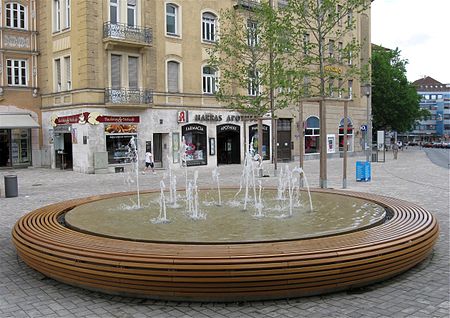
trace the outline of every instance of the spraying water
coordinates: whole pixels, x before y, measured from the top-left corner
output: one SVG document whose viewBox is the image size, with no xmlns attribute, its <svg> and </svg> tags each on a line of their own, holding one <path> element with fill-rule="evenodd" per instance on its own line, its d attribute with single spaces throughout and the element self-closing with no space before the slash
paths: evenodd
<svg viewBox="0 0 450 318">
<path fill-rule="evenodd" d="M 161 180 L 160 183 L 160 196 L 159 200 L 160 210 L 159 216 L 155 219 L 151 219 L 152 223 L 167 223 L 169 222 L 169 218 L 168 220 L 167 216 L 166 201 L 164 192 L 165 188 L 165 185 L 163 180 Z"/>
<path fill-rule="evenodd" d="M 214 183 L 215 181 L 217 185 L 218 197 L 218 205 L 221 206 L 222 204 L 221 197 L 220 186 L 219 179 L 220 173 L 219 175 L 218 169 L 214 169 L 212 172 L 212 178 Z"/>
<path fill-rule="evenodd" d="M 135 174 L 136 182 L 137 202 L 137 208 L 141 208 L 140 199 L 139 178 L 139 172 L 138 168 L 139 160 L 137 148 L 136 143 L 134 136 L 132 136 L 128 144 L 127 149 L 127 157 L 132 164 Z"/>
</svg>

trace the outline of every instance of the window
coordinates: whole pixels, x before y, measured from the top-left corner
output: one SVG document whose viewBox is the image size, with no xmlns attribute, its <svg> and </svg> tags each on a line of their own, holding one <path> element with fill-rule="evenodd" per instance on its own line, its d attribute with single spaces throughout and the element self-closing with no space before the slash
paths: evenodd
<svg viewBox="0 0 450 318">
<path fill-rule="evenodd" d="M 303 38 L 303 51 L 305 55 L 308 55 L 309 51 L 310 37 L 311 36 L 307 33 L 304 33 Z"/>
<path fill-rule="evenodd" d="M 179 91 L 179 71 L 180 65 L 178 62 L 174 61 L 169 61 L 167 64 L 167 82 L 168 92 L 174 93 L 178 93 Z"/>
<path fill-rule="evenodd" d="M 251 96 L 257 96 L 259 93 L 259 73 L 258 71 L 250 70 L 248 76 L 248 95 Z"/>
<path fill-rule="evenodd" d="M 307 76 L 306 75 L 303 79 L 303 92 L 304 96 L 309 96 L 310 92 L 310 78 Z"/>
<path fill-rule="evenodd" d="M 23 60 L 7 59 L 7 79 L 8 85 L 15 86 L 26 86 L 27 84 L 27 61 Z"/>
<path fill-rule="evenodd" d="M 138 80 L 139 76 L 138 71 L 138 57 L 128 56 L 128 87 L 131 89 L 138 89 Z"/>
<path fill-rule="evenodd" d="M 120 0 L 110 0 L 109 13 L 109 20 L 112 24 L 116 24 L 120 22 L 120 15 L 119 6 L 120 8 L 118 1 Z"/>
<path fill-rule="evenodd" d="M 122 86 L 121 73 L 121 55 L 113 55 L 115 54 L 111 55 L 111 86 L 114 90 L 115 87 L 116 89 L 121 87 Z"/>
<path fill-rule="evenodd" d="M 348 80 L 348 95 L 349 99 L 352 99 L 353 97 L 353 80 Z"/>
<path fill-rule="evenodd" d="M 53 21 L 54 30 L 55 32 L 59 32 L 61 29 L 61 5 L 60 0 L 54 0 L 53 5 Z"/>
<path fill-rule="evenodd" d="M 55 91 L 57 92 L 70 90 L 72 89 L 71 74 L 71 60 L 70 56 L 67 56 L 63 58 L 58 58 L 54 60 L 54 65 Z"/>
<path fill-rule="evenodd" d="M 65 28 L 70 28 L 71 22 L 71 13 L 70 0 L 66 0 L 65 4 Z"/>
<path fill-rule="evenodd" d="M 335 41 L 333 40 L 329 40 L 328 47 L 329 58 L 334 58 L 334 49 Z"/>
<path fill-rule="evenodd" d="M 247 23 L 247 41 L 249 46 L 254 47 L 258 45 L 258 37 L 257 22 L 252 20 L 248 20 Z"/>
<path fill-rule="evenodd" d="M 72 89 L 71 70 L 71 60 L 70 56 L 65 56 L 67 57 L 64 57 L 65 78 L 66 88 L 67 90 L 71 90 Z"/>
<path fill-rule="evenodd" d="M 313 117 L 309 117 L 306 121 L 305 132 L 305 153 L 308 154 L 315 153 L 319 153 L 320 151 L 319 145 L 320 139 L 320 129 L 319 122 L 320 124 L 319 118 L 312 116 Z"/>
<path fill-rule="evenodd" d="M 26 11 L 26 7 L 14 2 L 10 3 L 6 3 L 6 26 L 12 28 L 26 29 L 27 27 Z"/>
<path fill-rule="evenodd" d="M 62 80 L 61 65 L 61 61 L 60 59 L 56 59 L 55 62 L 55 82 L 56 86 L 55 90 L 59 93 L 62 89 Z"/>
<path fill-rule="evenodd" d="M 338 42 L 338 62 L 341 63 L 342 63 L 342 59 L 343 47 L 343 42 Z"/>
<path fill-rule="evenodd" d="M 136 4 L 136 0 L 128 0 L 127 5 L 127 22 L 128 26 L 133 27 L 135 27 L 137 24 L 137 17 Z"/>
<path fill-rule="evenodd" d="M 353 135 L 354 133 L 353 124 L 350 118 L 347 117 L 347 151 L 353 151 Z M 344 149 L 344 118 L 342 118 L 340 122 L 339 129 L 339 151 L 343 151 Z"/>
<path fill-rule="evenodd" d="M 166 4 L 166 34 L 171 35 L 178 35 L 178 8 L 179 7 L 174 4 Z"/>
<path fill-rule="evenodd" d="M 334 85 L 334 81 L 336 81 L 332 78 L 328 80 L 328 85 L 329 95 L 330 97 L 334 97 L 334 89 L 335 91 Z"/>
<path fill-rule="evenodd" d="M 338 5 L 337 8 L 338 22 L 338 26 L 342 26 L 342 16 L 341 18 L 342 10 L 342 6 L 340 5 Z"/>
<path fill-rule="evenodd" d="M 53 31 L 56 32 L 60 32 L 63 26 L 64 30 L 70 28 L 71 24 L 71 0 L 53 0 Z"/>
<path fill-rule="evenodd" d="M 344 80 L 340 79 L 338 81 L 338 98 L 342 98 L 343 96 L 343 91 L 342 87 L 343 85 L 343 81 Z"/>
<path fill-rule="evenodd" d="M 348 64 L 349 66 L 353 65 L 352 56 L 353 55 L 351 50 L 350 52 L 349 50 L 348 55 Z"/>
<path fill-rule="evenodd" d="M 202 77 L 203 93 L 206 94 L 214 94 L 216 91 L 216 71 L 212 68 L 208 66 L 204 66 L 202 72 Z"/>
<path fill-rule="evenodd" d="M 347 26 L 350 27 L 352 25 L 353 21 L 353 11 L 351 10 L 349 10 L 347 14 Z"/>
<path fill-rule="evenodd" d="M 216 26 L 216 16 L 210 13 L 203 13 L 202 18 L 202 39 L 205 41 L 214 42 L 215 40 Z"/>
</svg>

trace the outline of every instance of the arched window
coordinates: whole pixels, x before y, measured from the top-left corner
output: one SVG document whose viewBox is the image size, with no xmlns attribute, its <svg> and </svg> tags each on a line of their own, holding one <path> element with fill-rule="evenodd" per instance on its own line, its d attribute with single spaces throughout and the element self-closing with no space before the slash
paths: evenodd
<svg viewBox="0 0 450 318">
<path fill-rule="evenodd" d="M 216 70 L 213 68 L 209 66 L 204 66 L 202 69 L 202 81 L 203 93 L 206 94 L 214 94 L 216 91 Z"/>
<path fill-rule="evenodd" d="M 209 12 L 207 12 L 202 14 L 202 37 L 203 41 L 214 42 L 215 42 L 216 38 L 216 25 L 217 17 L 213 14 Z"/>
<path fill-rule="evenodd" d="M 174 93 L 178 93 L 180 91 L 179 86 L 179 81 L 180 63 L 176 61 L 168 61 L 167 64 L 167 84 L 168 92 Z"/>
<path fill-rule="evenodd" d="M 347 127 L 347 151 L 353 151 L 353 137 L 354 131 L 353 124 L 350 118 L 348 118 Z M 344 149 L 344 118 L 342 118 L 339 125 L 339 151 L 343 151 Z"/>
<path fill-rule="evenodd" d="M 27 20 L 26 7 L 18 3 L 12 2 L 6 4 L 6 26 L 9 27 L 13 28 L 26 29 L 27 27 Z"/>
<path fill-rule="evenodd" d="M 312 116 L 313 117 L 309 117 L 306 121 L 305 132 L 305 153 L 307 154 L 318 153 L 320 152 L 319 141 L 320 143 L 320 122 L 318 117 Z"/>
<path fill-rule="evenodd" d="M 179 25 L 179 20 L 178 22 L 179 16 L 179 7 L 176 5 L 171 3 L 167 3 L 169 4 L 166 4 L 166 34 L 178 36 L 179 34 L 179 29 L 178 31 Z"/>
</svg>

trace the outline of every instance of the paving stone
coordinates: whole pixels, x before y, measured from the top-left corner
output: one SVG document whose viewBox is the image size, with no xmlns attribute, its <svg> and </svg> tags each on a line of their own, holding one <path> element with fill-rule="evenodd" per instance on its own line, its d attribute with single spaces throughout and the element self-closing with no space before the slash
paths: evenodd
<svg viewBox="0 0 450 318">
<path fill-rule="evenodd" d="M 366 192 L 400 198 L 417 204 L 434 213 L 440 224 L 441 232 L 433 254 L 423 262 L 409 271 L 387 281 L 368 286 L 363 294 L 351 294 L 344 292 L 286 300 L 230 303 L 193 303 L 135 299 L 98 293 L 77 288 L 54 281 L 31 269 L 17 257 L 10 235 L 12 227 L 21 216 L 39 207 L 64 200 L 111 192 L 133 190 L 124 183 L 124 174 L 89 175 L 68 171 L 34 168 L 15 170 L 0 170 L 0 182 L 6 174 L 17 174 L 19 182 L 19 198 L 5 198 L 0 193 L 0 287 L 0 317 L 107 317 L 132 318 L 137 317 L 210 318 L 275 317 L 317 317 L 360 318 L 405 317 L 412 318 L 449 317 L 449 210 L 449 170 L 433 165 L 422 150 L 410 147 L 399 154 L 399 160 L 395 161 L 388 154 L 386 163 L 372 163 L 373 180 L 369 182 L 355 182 L 355 162 L 364 158 L 349 157 L 348 174 L 348 190 Z M 342 183 L 342 159 L 328 159 L 328 187 L 339 189 Z M 222 185 L 238 185 L 241 167 L 237 165 L 219 167 Z M 311 185 L 318 186 L 319 161 L 307 160 L 304 167 Z M 158 170 L 157 177 L 149 176 L 142 181 L 145 188 L 157 188 L 163 172 Z M 199 179 L 205 187 L 211 185 L 211 169 L 200 168 Z M 263 179 L 264 184 L 277 186 L 277 178 L 271 177 Z M 264 166 L 268 174 L 272 175 L 272 166 L 268 164 Z M 175 173 L 181 174 L 184 172 L 174 169 Z M 42 186 L 32 186 L 38 182 Z M 291 168 L 296 164 L 290 163 Z"/>
</svg>

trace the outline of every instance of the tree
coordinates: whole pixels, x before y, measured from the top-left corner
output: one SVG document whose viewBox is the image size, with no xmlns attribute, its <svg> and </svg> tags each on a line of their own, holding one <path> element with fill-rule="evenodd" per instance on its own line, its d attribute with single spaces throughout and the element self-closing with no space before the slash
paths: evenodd
<svg viewBox="0 0 450 318">
<path fill-rule="evenodd" d="M 360 55 L 361 47 L 356 31 L 356 17 L 366 11 L 370 5 L 370 1 L 364 0 L 290 0 L 283 10 L 285 12 L 281 17 L 285 19 L 283 23 L 288 31 L 289 41 L 290 60 L 285 71 L 286 81 L 291 86 L 288 90 L 292 102 L 299 101 L 300 105 L 304 99 L 319 101 L 320 127 L 320 187 L 327 188 L 327 157 L 326 108 L 326 101 L 330 99 L 343 98 L 352 99 L 350 88 L 345 95 L 344 83 L 348 83 L 348 79 L 357 79 L 368 80 L 368 53 L 365 61 Z M 368 39 L 362 39 L 366 41 L 365 45 L 369 47 Z M 304 121 L 300 117 L 300 122 Z"/>
<path fill-rule="evenodd" d="M 276 141 L 274 137 L 274 111 L 288 106 L 288 99 L 283 95 L 275 99 L 273 91 L 281 85 L 285 60 L 281 57 L 285 53 L 279 49 L 283 44 L 285 32 L 279 17 L 280 12 L 273 9 L 272 1 L 259 3 L 248 1 L 235 7 L 221 12 L 219 39 L 209 52 L 210 56 L 209 64 L 220 72 L 220 80 L 216 94 L 216 98 L 228 107 L 260 118 L 269 112 L 272 120 L 272 141 L 273 159 L 276 167 Z M 262 122 L 258 119 L 258 139 L 262 138 Z M 258 142 L 260 156 L 262 149 L 262 143 Z"/>
<path fill-rule="evenodd" d="M 393 130 L 399 132 L 405 132 L 410 130 L 416 121 L 428 116 L 429 112 L 420 108 L 420 97 L 417 93 L 416 88 L 407 80 L 406 71 L 407 60 L 401 58 L 399 49 L 391 50 L 378 46 L 374 46 L 372 54 L 372 79 L 373 87 L 372 92 L 373 124 L 374 130 Z"/>
</svg>

